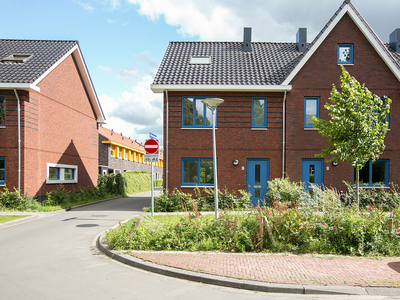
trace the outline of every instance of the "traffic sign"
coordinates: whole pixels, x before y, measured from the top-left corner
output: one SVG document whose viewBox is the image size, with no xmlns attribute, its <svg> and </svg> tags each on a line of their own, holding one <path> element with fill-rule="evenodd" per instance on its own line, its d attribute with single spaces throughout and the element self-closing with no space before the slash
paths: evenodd
<svg viewBox="0 0 400 300">
<path fill-rule="evenodd" d="M 157 137 L 158 136 L 150 132 L 149 135 L 150 139 L 153 139 L 158 140 Z"/>
<path fill-rule="evenodd" d="M 150 139 L 145 142 L 144 147 L 147 154 L 156 154 L 159 149 L 159 145 L 157 141 L 153 139 Z"/>
<path fill-rule="evenodd" d="M 159 154 L 145 154 L 144 157 L 144 162 L 159 162 Z"/>
</svg>

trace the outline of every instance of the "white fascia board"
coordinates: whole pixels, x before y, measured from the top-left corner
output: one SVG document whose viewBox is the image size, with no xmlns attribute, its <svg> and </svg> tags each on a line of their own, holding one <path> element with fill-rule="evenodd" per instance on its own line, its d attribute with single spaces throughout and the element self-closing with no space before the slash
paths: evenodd
<svg viewBox="0 0 400 300">
<path fill-rule="evenodd" d="M 306 63 L 316 51 L 330 33 L 342 18 L 344 14 L 348 12 L 350 6 L 346 5 L 334 19 L 312 47 L 311 47 L 303 58 L 285 80 L 282 85 L 286 85 L 289 84 Z"/>
<path fill-rule="evenodd" d="M 283 83 L 283 85 L 289 84 L 305 64 L 309 59 L 313 55 L 329 34 L 334 28 L 347 12 L 351 18 L 355 23 L 360 30 L 380 56 L 395 76 L 400 82 L 400 72 L 399 68 L 395 65 L 388 55 L 382 48 L 375 38 L 370 32 L 350 5 L 346 5 L 341 11 L 335 18 L 313 46 L 309 50 L 304 57 L 296 67 L 289 75 Z"/>
<path fill-rule="evenodd" d="M 27 83 L 0 83 L 0 89 L 15 89 L 20 90 L 33 91 L 40 92 L 40 88 L 33 84 Z"/>
<path fill-rule="evenodd" d="M 150 86 L 151 90 L 155 93 L 162 93 L 166 90 L 171 91 L 224 91 L 247 92 L 249 91 L 254 92 L 278 92 L 291 91 L 292 87 L 291 85 L 167 85 L 151 84 Z"/>
</svg>

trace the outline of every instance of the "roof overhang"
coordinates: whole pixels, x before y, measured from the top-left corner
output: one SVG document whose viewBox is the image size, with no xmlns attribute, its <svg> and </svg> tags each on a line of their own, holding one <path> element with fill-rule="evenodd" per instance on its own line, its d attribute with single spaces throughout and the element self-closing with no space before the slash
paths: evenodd
<svg viewBox="0 0 400 300">
<path fill-rule="evenodd" d="M 107 144 L 114 145 L 120 147 L 125 148 L 129 150 L 137 152 L 143 154 L 145 154 L 145 151 L 142 151 L 119 143 L 108 140 L 109 141 L 102 141 L 103 144 Z"/>
<path fill-rule="evenodd" d="M 360 30 L 367 39 L 399 81 L 400 81 L 400 71 L 399 69 L 384 50 L 381 45 L 371 33 L 355 11 L 350 4 L 346 4 L 340 12 L 336 16 L 315 43 L 308 51 L 303 58 L 284 81 L 283 84 L 286 85 L 290 84 L 293 79 L 298 73 L 327 37 L 339 22 L 346 13 L 350 16 Z"/>
<path fill-rule="evenodd" d="M 223 91 L 252 92 L 283 92 L 292 90 L 292 85 L 177 85 L 171 84 L 173 85 L 165 84 L 167 85 L 159 84 L 151 84 L 150 86 L 151 90 L 155 93 L 162 93 L 167 90 L 170 91 Z"/>
<path fill-rule="evenodd" d="M 0 89 L 6 90 L 11 89 L 15 89 L 29 91 L 33 91 L 40 92 L 40 88 L 33 84 L 27 83 L 0 83 Z"/>
<path fill-rule="evenodd" d="M 75 60 L 80 74 L 88 95 L 89 99 L 91 103 L 96 116 L 97 122 L 100 124 L 106 124 L 105 120 L 105 116 L 103 112 L 92 82 L 84 60 L 82 54 L 78 45 L 76 45 L 72 48 L 62 57 L 44 73 L 32 84 L 36 86 L 38 84 L 49 74 L 66 59 L 69 55 L 73 56 Z"/>
</svg>

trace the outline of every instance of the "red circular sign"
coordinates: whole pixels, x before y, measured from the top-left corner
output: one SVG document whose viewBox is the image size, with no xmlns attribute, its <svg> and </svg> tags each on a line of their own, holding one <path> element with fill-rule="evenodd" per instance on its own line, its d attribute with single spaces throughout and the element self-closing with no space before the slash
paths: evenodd
<svg viewBox="0 0 400 300">
<path fill-rule="evenodd" d="M 155 154 L 159 149 L 159 145 L 157 141 L 153 139 L 150 139 L 145 142 L 144 147 L 147 154 Z"/>
</svg>

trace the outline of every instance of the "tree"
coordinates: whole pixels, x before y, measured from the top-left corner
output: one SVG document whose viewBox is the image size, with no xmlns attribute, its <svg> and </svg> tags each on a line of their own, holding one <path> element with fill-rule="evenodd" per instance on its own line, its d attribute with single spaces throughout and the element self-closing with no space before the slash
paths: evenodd
<svg viewBox="0 0 400 300">
<path fill-rule="evenodd" d="M 329 111 L 330 120 L 328 121 L 313 116 L 314 128 L 317 128 L 320 134 L 327 137 L 331 146 L 322 150 L 320 154 L 316 154 L 316 156 L 332 155 L 333 156 L 329 161 L 346 161 L 350 162 L 355 170 L 355 175 L 357 205 L 359 205 L 359 171 L 371 158 L 374 162 L 385 149 L 384 140 L 386 134 L 388 130 L 387 116 L 390 110 L 391 100 L 387 97 L 379 97 L 373 94 L 363 85 L 362 85 L 341 66 L 342 70 L 341 81 L 341 93 L 339 93 L 334 84 L 329 98 L 331 103 L 327 102 L 324 107 Z"/>
</svg>

